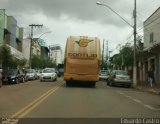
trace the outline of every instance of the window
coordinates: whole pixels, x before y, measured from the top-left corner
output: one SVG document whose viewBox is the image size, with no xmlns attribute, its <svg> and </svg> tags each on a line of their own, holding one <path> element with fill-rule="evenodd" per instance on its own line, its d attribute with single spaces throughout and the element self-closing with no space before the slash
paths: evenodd
<svg viewBox="0 0 160 124">
<path fill-rule="evenodd" d="M 152 33 L 154 32 L 150 33 L 150 43 L 153 43 L 154 41 L 154 33 Z"/>
</svg>

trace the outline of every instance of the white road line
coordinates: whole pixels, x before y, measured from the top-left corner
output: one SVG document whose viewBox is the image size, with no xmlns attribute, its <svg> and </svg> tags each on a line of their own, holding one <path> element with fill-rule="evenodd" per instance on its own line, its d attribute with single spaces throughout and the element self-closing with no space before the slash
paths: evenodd
<svg viewBox="0 0 160 124">
<path fill-rule="evenodd" d="M 132 100 L 138 103 L 143 104 L 142 101 L 141 101 L 137 99 L 134 99 Z"/>
<path fill-rule="evenodd" d="M 151 109 L 151 110 L 158 110 L 158 109 L 155 108 L 149 105 L 144 105 L 144 107 Z M 160 109 L 159 110 L 160 110 Z"/>
<path fill-rule="evenodd" d="M 149 105 L 144 104 L 141 100 L 136 99 L 130 96 L 125 94 L 125 93 L 118 91 L 116 92 L 124 96 L 129 99 L 130 99 L 135 102 L 138 103 L 151 110 L 158 111 L 160 111 L 160 109 L 158 109 Z"/>
</svg>

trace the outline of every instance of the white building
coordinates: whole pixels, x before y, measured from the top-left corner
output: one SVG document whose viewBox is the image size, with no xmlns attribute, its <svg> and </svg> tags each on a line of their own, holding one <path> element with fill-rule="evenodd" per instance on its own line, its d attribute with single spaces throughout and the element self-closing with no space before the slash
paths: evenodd
<svg viewBox="0 0 160 124">
<path fill-rule="evenodd" d="M 31 41 L 30 43 L 30 38 L 25 38 L 27 39 L 23 39 L 22 49 L 22 53 L 25 59 L 27 59 L 27 65 L 29 66 L 30 50 L 30 45 Z"/>
<path fill-rule="evenodd" d="M 144 46 L 143 59 L 142 63 L 139 68 L 140 72 L 140 80 L 147 82 L 148 78 L 148 71 L 151 67 L 154 71 L 154 75 L 156 84 L 157 83 L 160 83 L 160 6 L 144 23 Z"/>
<path fill-rule="evenodd" d="M 53 62 L 57 65 L 60 64 L 64 63 L 63 62 L 63 56 L 61 47 L 58 45 L 52 45 L 48 48 L 50 48 L 50 58 L 52 61 Z"/>
</svg>

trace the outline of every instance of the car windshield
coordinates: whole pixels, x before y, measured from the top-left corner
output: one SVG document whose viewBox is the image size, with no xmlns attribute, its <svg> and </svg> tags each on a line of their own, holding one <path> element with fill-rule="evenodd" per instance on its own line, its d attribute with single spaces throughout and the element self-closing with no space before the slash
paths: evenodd
<svg viewBox="0 0 160 124">
<path fill-rule="evenodd" d="M 17 71 L 15 70 L 8 70 L 4 71 L 4 74 L 8 75 L 12 75 L 17 73 Z"/>
<path fill-rule="evenodd" d="M 128 75 L 127 71 L 123 71 L 120 70 L 116 71 L 116 75 Z"/>
<path fill-rule="evenodd" d="M 44 68 L 43 73 L 51 73 L 55 72 L 55 69 L 45 69 Z"/>
<path fill-rule="evenodd" d="M 100 75 L 107 75 L 107 72 L 101 72 Z"/>
<path fill-rule="evenodd" d="M 100 70 L 100 74 L 102 75 L 106 74 L 105 75 L 109 73 L 108 70 Z"/>
<path fill-rule="evenodd" d="M 32 69 L 27 69 L 26 72 L 29 73 L 34 73 L 34 70 Z"/>
</svg>

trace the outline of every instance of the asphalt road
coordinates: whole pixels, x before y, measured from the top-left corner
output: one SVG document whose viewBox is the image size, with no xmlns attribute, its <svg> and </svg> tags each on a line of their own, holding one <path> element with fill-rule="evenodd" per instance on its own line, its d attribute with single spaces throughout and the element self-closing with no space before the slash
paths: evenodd
<svg viewBox="0 0 160 124">
<path fill-rule="evenodd" d="M 97 83 L 95 88 L 80 86 L 79 85 L 70 87 L 66 87 L 65 83 L 61 77 L 55 82 L 41 82 L 38 80 L 14 85 L 10 85 L 4 86 L 0 89 L 0 98 L 1 96 L 0 105 L 0 117 L 15 118 L 154 118 L 160 118 L 160 99 L 159 95 L 156 95 L 145 92 L 138 91 L 134 89 L 130 88 L 114 87 L 110 87 L 106 85 L 106 82 L 101 81 Z"/>
</svg>

